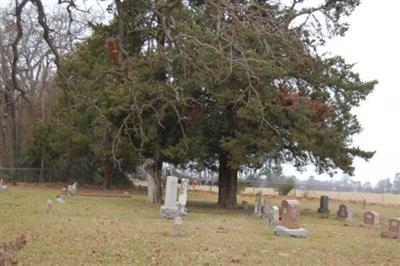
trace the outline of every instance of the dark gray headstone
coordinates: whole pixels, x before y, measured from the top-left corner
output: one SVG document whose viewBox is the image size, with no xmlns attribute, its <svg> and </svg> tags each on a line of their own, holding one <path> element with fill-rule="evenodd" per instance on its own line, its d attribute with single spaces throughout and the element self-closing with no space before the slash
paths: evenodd
<svg viewBox="0 0 400 266">
<path fill-rule="evenodd" d="M 344 219 L 348 221 L 352 221 L 352 212 L 348 205 L 344 204 L 340 204 L 339 207 L 339 209 L 337 213 L 337 218 L 342 219 Z"/>
<path fill-rule="evenodd" d="M 327 196 L 321 196 L 320 201 L 320 208 L 318 208 L 318 213 L 327 213 L 331 212 L 329 210 L 329 197 Z"/>
</svg>

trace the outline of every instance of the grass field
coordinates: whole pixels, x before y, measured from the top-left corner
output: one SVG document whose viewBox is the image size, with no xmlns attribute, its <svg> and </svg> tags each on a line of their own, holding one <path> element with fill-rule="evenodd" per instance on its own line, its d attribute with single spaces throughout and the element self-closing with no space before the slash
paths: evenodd
<svg viewBox="0 0 400 266">
<path fill-rule="evenodd" d="M 344 201 L 363 201 L 364 199 L 368 202 L 373 203 L 400 205 L 400 194 L 382 193 L 353 192 L 341 191 L 332 191 L 304 190 L 298 189 L 291 192 L 291 195 L 296 194 L 294 195 L 301 196 L 306 195 L 313 198 L 318 198 L 323 195 L 327 195 L 330 199 L 334 199 Z M 272 188 L 263 188 L 247 187 L 243 192 L 243 194 L 255 194 L 259 191 L 261 191 L 265 194 L 274 195 L 278 195 L 278 192 Z M 196 190 L 210 191 L 210 186 L 195 186 Z M 217 192 L 219 187 L 213 186 L 211 189 L 211 191 Z"/>
<path fill-rule="evenodd" d="M 24 187 L 11 187 L 7 193 L 0 193 L 0 243 L 13 240 L 24 232 L 28 237 L 27 246 L 17 253 L 16 257 L 21 265 L 399 265 L 400 257 L 400 240 L 384 239 L 380 237 L 380 231 L 359 227 L 363 211 L 361 204 L 349 203 L 354 212 L 354 221 L 350 225 L 333 218 L 340 202 L 330 202 L 331 219 L 318 219 L 316 212 L 319 204 L 317 200 L 299 199 L 302 205 L 301 218 L 302 226 L 311 232 L 308 239 L 293 239 L 276 237 L 273 233 L 273 228 L 267 226 L 264 221 L 253 216 L 251 210 L 223 210 L 215 207 L 216 195 L 204 192 L 190 192 L 188 206 L 190 213 L 182 219 L 184 236 L 179 238 L 172 237 L 173 221 L 159 219 L 159 206 L 146 204 L 146 194 L 138 191 L 131 191 L 132 198 L 116 198 L 76 196 L 63 205 L 54 203 L 52 214 L 46 214 L 46 202 L 48 198 L 54 199 L 57 192 L 56 188 Z M 395 206 L 386 206 L 375 204 L 368 204 L 366 210 L 375 210 L 381 213 L 381 223 L 386 227 L 388 218 L 400 216 L 400 208 Z M 282 199 L 273 195 L 272 201 L 279 206 Z M 244 199 L 254 204 L 254 198 L 249 196 Z"/>
</svg>

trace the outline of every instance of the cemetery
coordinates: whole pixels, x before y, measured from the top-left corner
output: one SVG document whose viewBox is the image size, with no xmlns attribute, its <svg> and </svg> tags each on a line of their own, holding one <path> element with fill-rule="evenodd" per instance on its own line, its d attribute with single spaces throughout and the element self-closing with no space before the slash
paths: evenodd
<svg viewBox="0 0 400 266">
<path fill-rule="evenodd" d="M 15 265 L 400 265 L 400 196 L 398 98 L 397 66 L 399 51 L 395 31 L 400 1 L 378 1 L 350 0 L 112 0 L 1 0 L 0 8 L 0 266 Z"/>
<path fill-rule="evenodd" d="M 328 219 L 318 219 L 320 199 L 286 197 L 259 193 L 252 195 L 238 195 L 238 202 L 245 201 L 248 208 L 244 209 L 242 205 L 230 210 L 217 208 L 215 204 L 217 194 L 206 191 L 188 190 L 187 181 L 168 176 L 164 193 L 165 203 L 158 205 L 148 204 L 145 190 L 137 188 L 128 191 L 116 190 L 103 194 L 96 190 L 78 187 L 72 196 L 57 193 L 63 189 L 32 185 L 10 186 L 6 192 L 0 193 L 0 225 L 1 244 L 15 241 L 22 237 L 26 238 L 23 247 L 13 253 L 14 260 L 34 265 L 52 265 L 60 263 L 64 265 L 89 264 L 138 265 L 232 265 L 264 265 L 267 256 L 269 265 L 284 265 L 294 263 L 298 265 L 313 265 L 317 264 L 340 265 L 394 264 L 400 259 L 399 248 L 400 224 L 398 206 L 367 203 L 367 212 L 363 207 L 363 202 L 342 202 L 329 199 L 329 210 L 337 210 L 336 216 L 333 212 Z M 362 227 L 360 223 L 382 224 L 381 232 Z M 353 221 L 347 220 L 351 208 Z M 118 198 L 119 193 L 126 196 Z M 325 198 L 323 210 L 327 203 Z"/>
</svg>

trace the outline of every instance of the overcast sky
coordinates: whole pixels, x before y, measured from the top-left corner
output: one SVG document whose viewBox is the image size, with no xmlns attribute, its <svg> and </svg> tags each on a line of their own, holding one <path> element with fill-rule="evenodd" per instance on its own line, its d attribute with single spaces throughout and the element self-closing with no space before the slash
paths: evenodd
<svg viewBox="0 0 400 266">
<path fill-rule="evenodd" d="M 354 164 L 355 168 L 355 175 L 353 179 L 363 181 L 370 181 L 374 184 L 381 178 L 393 178 L 395 173 L 400 171 L 400 88 L 399 84 L 400 72 L 400 37 L 398 29 L 400 22 L 400 0 L 387 0 L 383 1 L 373 0 L 364 0 L 349 19 L 350 28 L 345 37 L 339 38 L 329 41 L 326 50 L 344 57 L 348 63 L 356 63 L 355 70 L 360 73 L 362 80 L 378 79 L 379 83 L 372 94 L 367 97 L 366 101 L 362 102 L 360 107 L 354 110 L 363 128 L 363 132 L 354 138 L 354 145 L 359 146 L 363 149 L 376 151 L 375 156 L 368 162 L 357 159 Z M 312 172 L 306 172 L 301 175 L 296 174 L 306 179 Z M 285 173 L 294 173 L 289 167 L 284 170 Z M 316 178 L 324 179 L 329 177 L 323 175 Z"/>
</svg>

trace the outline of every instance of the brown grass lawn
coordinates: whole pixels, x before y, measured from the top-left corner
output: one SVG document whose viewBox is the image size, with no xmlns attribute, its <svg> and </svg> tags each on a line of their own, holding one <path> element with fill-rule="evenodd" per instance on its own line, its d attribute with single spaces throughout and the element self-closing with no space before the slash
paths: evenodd
<svg viewBox="0 0 400 266">
<path fill-rule="evenodd" d="M 264 221 L 253 216 L 251 210 L 223 210 L 215 207 L 216 195 L 204 192 L 190 192 L 188 206 L 190 212 L 183 220 L 184 237 L 175 238 L 170 235 L 173 228 L 173 221 L 159 219 L 159 206 L 146 204 L 146 193 L 132 190 L 132 198 L 124 198 L 75 196 L 62 206 L 54 201 L 58 189 L 34 187 L 11 187 L 7 193 L 0 193 L 0 243 L 11 241 L 24 232 L 28 237 L 27 246 L 17 253 L 16 257 L 21 265 L 400 265 L 400 240 L 384 239 L 380 237 L 380 232 L 374 229 L 366 229 L 359 226 L 363 211 L 361 204 L 351 203 L 354 213 L 354 222 L 349 225 L 333 218 L 340 202 L 330 202 L 331 219 L 318 219 L 316 212 L 319 204 L 318 200 L 299 199 L 302 205 L 301 220 L 302 226 L 310 231 L 309 239 L 293 239 L 276 237 L 273 233 L 273 228 L 267 226 Z M 382 223 L 386 229 L 388 217 L 400 217 L 400 206 L 369 205 L 366 210 L 380 211 Z M 48 198 L 53 199 L 53 213 L 46 215 L 46 202 Z M 274 195 L 273 202 L 279 206 L 282 199 Z M 245 197 L 250 203 L 254 203 L 254 197 Z"/>
</svg>

